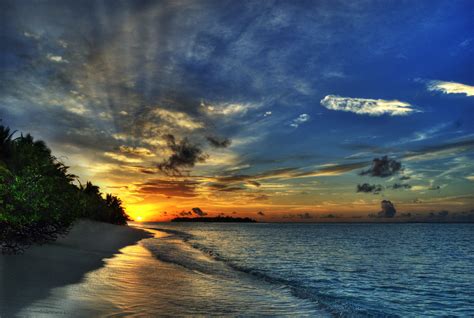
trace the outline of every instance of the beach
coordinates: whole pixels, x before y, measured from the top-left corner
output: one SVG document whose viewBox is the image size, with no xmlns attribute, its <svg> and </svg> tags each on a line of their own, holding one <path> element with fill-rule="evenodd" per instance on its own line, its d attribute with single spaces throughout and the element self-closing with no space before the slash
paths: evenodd
<svg viewBox="0 0 474 318">
<path fill-rule="evenodd" d="M 121 316 L 133 317 L 172 316 L 283 316 L 294 315 L 323 317 L 328 315 L 308 300 L 296 298 L 286 286 L 272 284 L 232 268 L 225 263 L 187 244 L 185 233 L 165 230 L 146 230 L 154 233 L 151 238 L 146 231 L 123 227 L 118 227 L 88 222 L 79 222 L 68 236 L 52 244 L 31 248 L 23 255 L 2 257 L 2 272 L 7 279 L 3 281 L 0 317 L 88 317 Z"/>
<path fill-rule="evenodd" d="M 473 275 L 469 270 L 474 262 L 471 240 L 473 224 L 321 224 L 219 223 L 209 224 L 187 223 L 149 223 L 141 225 L 142 229 L 82 221 L 76 225 L 68 236 L 52 244 L 31 248 L 23 255 L 0 257 L 2 286 L 0 317 L 107 317 L 118 316 L 137 317 L 174 316 L 243 316 L 247 317 L 268 316 L 327 317 L 336 316 L 362 317 L 433 316 L 472 316 Z"/>
<path fill-rule="evenodd" d="M 125 247 L 134 244 L 140 240 L 152 236 L 148 232 L 130 227 L 114 225 L 86 220 L 76 222 L 69 233 L 65 236 L 52 243 L 39 246 L 33 246 L 27 249 L 23 255 L 0 255 L 0 317 L 9 317 L 17 315 L 23 309 L 35 301 L 48 297 L 53 289 L 80 282 L 84 277 L 86 273 L 93 271 L 103 266 L 105 259 L 112 257 Z M 48 314 L 47 309 L 43 314 Z"/>
</svg>

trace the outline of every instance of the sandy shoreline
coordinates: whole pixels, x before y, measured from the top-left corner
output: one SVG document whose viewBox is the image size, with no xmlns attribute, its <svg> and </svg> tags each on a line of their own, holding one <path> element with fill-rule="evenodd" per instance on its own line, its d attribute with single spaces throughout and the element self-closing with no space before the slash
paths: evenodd
<svg viewBox="0 0 474 318">
<path fill-rule="evenodd" d="M 0 317 L 8 317 L 15 316 L 25 307 L 35 301 L 49 296 L 51 289 L 76 283 L 82 280 L 85 274 L 99 268 L 104 264 L 103 260 L 117 254 L 121 248 L 134 244 L 143 238 L 152 237 L 148 232 L 131 227 L 113 225 L 85 220 L 81 220 L 75 224 L 68 235 L 50 244 L 30 247 L 23 255 L 4 256 L 0 254 Z"/>
</svg>

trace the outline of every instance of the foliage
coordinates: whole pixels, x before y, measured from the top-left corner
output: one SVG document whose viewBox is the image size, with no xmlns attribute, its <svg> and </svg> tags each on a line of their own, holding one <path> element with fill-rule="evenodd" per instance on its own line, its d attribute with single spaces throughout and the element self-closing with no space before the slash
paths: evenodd
<svg viewBox="0 0 474 318">
<path fill-rule="evenodd" d="M 32 244 L 49 242 L 66 233 L 73 222 L 78 218 L 88 218 L 99 221 L 122 225 L 126 224 L 129 219 L 122 206 L 122 200 L 108 193 L 104 198 L 98 187 L 88 181 L 84 187 L 81 183 L 78 187 L 74 183 L 78 177 L 68 173 L 68 167 L 56 159 L 44 142 L 36 140 L 30 135 L 13 138 L 14 133 L 7 127 L 0 125 L 0 252 L 5 253 L 14 253 L 22 250 Z"/>
</svg>

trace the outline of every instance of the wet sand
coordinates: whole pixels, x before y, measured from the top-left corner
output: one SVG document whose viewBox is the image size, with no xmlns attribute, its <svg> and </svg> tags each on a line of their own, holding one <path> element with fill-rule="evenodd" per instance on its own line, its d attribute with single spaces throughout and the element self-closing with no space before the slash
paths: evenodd
<svg viewBox="0 0 474 318">
<path fill-rule="evenodd" d="M 23 255 L 0 256 L 0 317 L 10 317 L 18 315 L 25 307 L 38 300 L 49 297 L 53 289 L 80 282 L 88 272 L 94 271 L 104 265 L 104 260 L 112 257 L 118 253 L 120 249 L 134 244 L 140 240 L 153 236 L 145 231 L 130 227 L 113 225 L 85 220 L 81 220 L 75 224 L 68 235 L 52 243 L 41 246 L 30 247 Z M 36 314 L 48 315 L 48 311 Z"/>
</svg>

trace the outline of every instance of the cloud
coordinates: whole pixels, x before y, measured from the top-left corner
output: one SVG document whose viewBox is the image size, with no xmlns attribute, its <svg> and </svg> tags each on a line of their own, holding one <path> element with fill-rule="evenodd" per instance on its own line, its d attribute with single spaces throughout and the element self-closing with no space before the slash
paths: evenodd
<svg viewBox="0 0 474 318">
<path fill-rule="evenodd" d="M 186 138 L 182 139 L 180 142 L 176 142 L 174 135 L 169 134 L 164 137 L 166 139 L 168 147 L 172 152 L 172 155 L 167 159 L 157 165 L 158 168 L 163 172 L 168 175 L 182 175 L 182 168 L 192 168 L 196 163 L 205 161 L 207 157 L 198 146 L 193 144 Z"/>
<path fill-rule="evenodd" d="M 225 148 L 230 146 L 231 144 L 231 140 L 227 138 L 221 138 L 213 136 L 207 136 L 206 138 L 207 140 L 213 147 L 218 148 Z"/>
<path fill-rule="evenodd" d="M 194 208 L 192 208 L 192 212 L 199 216 L 200 217 L 206 216 L 208 214 L 200 209 L 201 208 L 196 207 Z"/>
<path fill-rule="evenodd" d="M 197 195 L 195 191 L 196 188 L 199 184 L 199 182 L 190 180 L 174 180 L 154 179 L 144 183 L 138 184 L 138 191 L 140 194 L 151 195 L 163 195 L 169 197 L 194 197 Z"/>
<path fill-rule="evenodd" d="M 406 184 L 396 183 L 391 186 L 391 188 L 395 190 L 398 189 L 410 189 L 412 186 L 410 184 Z"/>
<path fill-rule="evenodd" d="M 265 213 L 261 211 L 260 210 L 257 214 L 261 216 L 265 216 Z"/>
<path fill-rule="evenodd" d="M 337 218 L 337 216 L 333 214 L 328 214 L 326 215 L 321 215 L 320 218 L 328 218 L 332 219 L 333 218 Z"/>
<path fill-rule="evenodd" d="M 209 115 L 220 116 L 238 116 L 246 114 L 249 110 L 258 108 L 260 105 L 248 103 L 228 103 L 216 104 L 212 105 L 201 102 L 201 109 Z"/>
<path fill-rule="evenodd" d="M 396 212 L 396 211 L 395 207 L 391 201 L 387 200 L 383 200 L 382 202 L 381 200 L 381 209 L 382 209 L 378 214 L 377 216 L 379 217 L 386 218 L 392 218 L 395 216 Z"/>
<path fill-rule="evenodd" d="M 426 84 L 429 91 L 439 91 L 445 94 L 464 94 L 467 96 L 474 96 L 474 86 L 458 83 L 454 82 L 450 82 L 434 80 L 430 81 Z"/>
<path fill-rule="evenodd" d="M 428 216 L 431 217 L 437 217 L 444 218 L 448 216 L 449 215 L 449 211 L 445 210 L 443 210 L 436 213 L 437 212 L 430 212 Z"/>
<path fill-rule="evenodd" d="M 357 192 L 370 193 L 378 194 L 379 193 L 383 190 L 382 186 L 378 184 L 372 184 L 364 183 L 362 184 L 358 184 L 357 187 Z"/>
<path fill-rule="evenodd" d="M 459 141 L 438 145 L 426 147 L 417 151 L 413 152 L 409 152 L 402 157 L 408 160 L 426 160 L 435 159 L 439 158 L 443 156 L 450 156 L 463 151 L 469 151 L 474 149 L 474 139 L 468 139 Z"/>
<path fill-rule="evenodd" d="M 66 60 L 62 58 L 64 57 L 58 55 L 48 54 L 47 57 L 48 60 L 56 63 L 70 63 Z"/>
<path fill-rule="evenodd" d="M 359 163 L 347 164 L 333 164 L 319 168 L 305 171 L 301 168 L 294 167 L 275 169 L 266 171 L 252 175 L 242 174 L 226 176 L 221 176 L 213 177 L 211 178 L 221 183 L 231 183 L 246 182 L 255 184 L 255 180 L 276 179 L 284 179 L 303 178 L 312 177 L 331 176 L 335 176 L 367 166 L 368 162 L 357 162 Z"/>
<path fill-rule="evenodd" d="M 260 187 L 261 185 L 262 184 L 258 182 L 253 180 L 248 180 L 247 183 L 251 185 L 256 187 Z"/>
<path fill-rule="evenodd" d="M 265 117 L 271 116 L 272 115 L 272 111 L 267 111 L 262 115 Z"/>
<path fill-rule="evenodd" d="M 271 197 L 265 194 L 261 194 L 261 195 L 254 196 L 253 199 L 256 201 L 264 201 L 269 199 Z"/>
<path fill-rule="evenodd" d="M 293 213 L 283 215 L 282 218 L 285 219 L 293 219 L 297 218 L 302 219 L 313 219 L 314 217 L 313 215 L 308 212 L 304 212 L 306 213 L 293 214 Z"/>
<path fill-rule="evenodd" d="M 112 159 L 122 163 L 141 163 L 142 161 L 142 159 L 138 158 L 131 158 L 127 156 L 122 154 L 118 154 L 113 152 L 104 152 L 104 156 Z"/>
<path fill-rule="evenodd" d="M 351 112 L 361 115 L 380 116 L 386 114 L 393 116 L 407 116 L 415 111 L 409 103 L 396 100 L 370 99 L 343 97 L 332 95 L 328 95 L 321 100 L 321 105 L 331 110 Z"/>
<path fill-rule="evenodd" d="M 295 128 L 299 127 L 300 124 L 307 122 L 310 118 L 311 117 L 307 114 L 302 114 L 297 117 L 298 118 L 293 119 L 291 123 L 290 122 L 290 126 Z"/>
<path fill-rule="evenodd" d="M 119 151 L 124 154 L 130 155 L 138 157 L 153 157 L 154 155 L 154 153 L 150 150 L 146 148 L 142 147 L 131 147 L 122 145 L 119 147 Z"/>
<path fill-rule="evenodd" d="M 160 108 L 157 108 L 152 111 L 153 114 L 158 116 L 161 120 L 173 126 L 182 128 L 190 130 L 195 130 L 201 128 L 203 128 L 203 124 L 184 112 L 174 111 L 164 109 Z"/>
<path fill-rule="evenodd" d="M 377 158 L 373 159 L 372 165 L 370 169 L 360 172 L 360 175 L 369 175 L 375 177 L 382 177 L 382 178 L 391 176 L 399 172 L 402 167 L 401 162 L 397 161 L 394 159 L 390 159 L 386 156 L 381 158 Z"/>
</svg>

